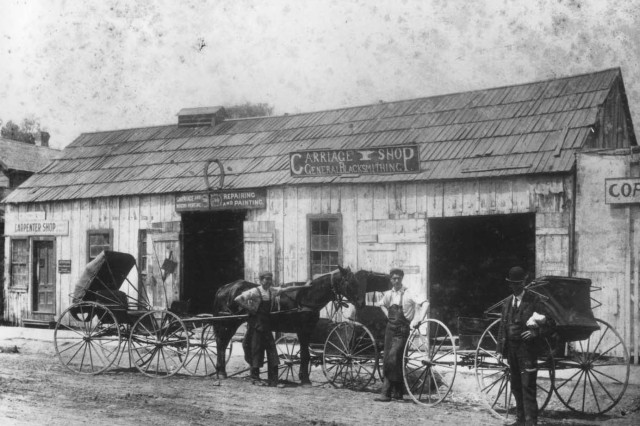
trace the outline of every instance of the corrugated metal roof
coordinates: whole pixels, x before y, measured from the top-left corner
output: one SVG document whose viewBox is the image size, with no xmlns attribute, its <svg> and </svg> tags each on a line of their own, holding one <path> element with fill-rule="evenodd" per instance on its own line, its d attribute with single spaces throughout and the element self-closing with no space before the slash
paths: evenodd
<svg viewBox="0 0 640 426">
<path fill-rule="evenodd" d="M 574 164 L 574 152 L 583 147 L 600 108 L 620 74 L 619 68 L 595 73 L 505 87 L 394 102 L 293 115 L 227 120 L 213 127 L 184 128 L 173 125 L 82 134 L 63 151 L 63 155 L 8 196 L 7 202 L 25 202 L 141 194 L 175 193 L 205 190 L 204 164 L 207 160 L 220 159 L 225 167 L 225 187 L 238 188 L 340 182 L 394 182 L 424 180 L 462 179 L 544 173 L 569 172 Z M 298 178 L 291 176 L 288 164 L 290 152 L 314 149 L 339 149 L 390 146 L 416 142 L 420 147 L 420 173 L 407 174 Z"/>
</svg>

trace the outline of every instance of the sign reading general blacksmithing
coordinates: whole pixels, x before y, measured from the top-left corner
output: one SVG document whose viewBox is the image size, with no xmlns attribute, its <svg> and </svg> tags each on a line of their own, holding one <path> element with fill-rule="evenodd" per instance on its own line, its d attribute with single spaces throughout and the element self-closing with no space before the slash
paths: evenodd
<svg viewBox="0 0 640 426">
<path fill-rule="evenodd" d="M 640 203 L 640 178 L 616 178 L 614 179 L 605 179 L 605 204 L 623 204 Z"/>
<path fill-rule="evenodd" d="M 357 175 L 368 174 L 387 174 L 420 172 L 418 145 L 400 145 L 398 146 L 352 149 L 301 151 L 290 153 L 290 172 L 293 177 L 309 177 L 353 174 Z"/>
<path fill-rule="evenodd" d="M 266 208 L 266 188 L 259 188 L 253 189 L 226 190 L 211 192 L 210 195 L 210 210 L 244 209 L 257 209 Z"/>
</svg>

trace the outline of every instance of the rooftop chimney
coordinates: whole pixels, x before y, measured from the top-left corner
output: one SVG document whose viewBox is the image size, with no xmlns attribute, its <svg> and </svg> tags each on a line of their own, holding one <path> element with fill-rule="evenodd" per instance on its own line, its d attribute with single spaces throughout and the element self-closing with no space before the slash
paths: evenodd
<svg viewBox="0 0 640 426">
<path fill-rule="evenodd" d="M 35 137 L 35 143 L 37 146 L 48 147 L 49 147 L 49 143 L 50 135 L 48 132 L 42 131 L 38 133 L 37 133 Z"/>
<path fill-rule="evenodd" d="M 178 114 L 178 127 L 199 127 L 210 126 L 212 127 L 224 121 L 227 115 L 225 109 L 220 106 L 216 106 L 212 107 L 188 108 L 181 109 Z"/>
</svg>

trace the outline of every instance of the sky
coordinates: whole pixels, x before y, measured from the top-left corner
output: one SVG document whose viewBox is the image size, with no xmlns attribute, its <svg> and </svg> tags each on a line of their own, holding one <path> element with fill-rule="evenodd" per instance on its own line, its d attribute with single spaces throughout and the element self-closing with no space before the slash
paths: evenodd
<svg viewBox="0 0 640 426">
<path fill-rule="evenodd" d="M 640 0 L 617 2 L 606 0 L 468 0 L 316 0 L 172 0 L 146 1 L 86 0 L 2 0 L 0 18 L 0 119 L 4 122 L 36 118 L 51 135 L 50 146 L 63 148 L 84 132 L 132 128 L 176 123 L 181 108 L 267 102 L 277 115 L 316 111 L 496 87 L 621 67 L 634 124 L 640 127 Z"/>
</svg>

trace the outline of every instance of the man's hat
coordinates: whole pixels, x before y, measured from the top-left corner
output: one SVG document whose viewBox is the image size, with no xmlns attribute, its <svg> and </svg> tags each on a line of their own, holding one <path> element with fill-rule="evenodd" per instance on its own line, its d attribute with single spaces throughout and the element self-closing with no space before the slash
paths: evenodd
<svg viewBox="0 0 640 426">
<path fill-rule="evenodd" d="M 390 271 L 389 275 L 393 275 L 396 274 L 402 277 L 404 276 L 404 272 L 402 269 L 398 268 L 392 268 Z"/>
<path fill-rule="evenodd" d="M 259 277 L 260 279 L 264 278 L 269 277 L 273 278 L 273 274 L 271 272 L 267 271 L 263 271 L 259 273 Z"/>
<path fill-rule="evenodd" d="M 526 276 L 524 269 L 518 266 L 515 266 L 510 269 L 508 273 L 506 280 L 509 283 L 524 283 Z"/>
</svg>

